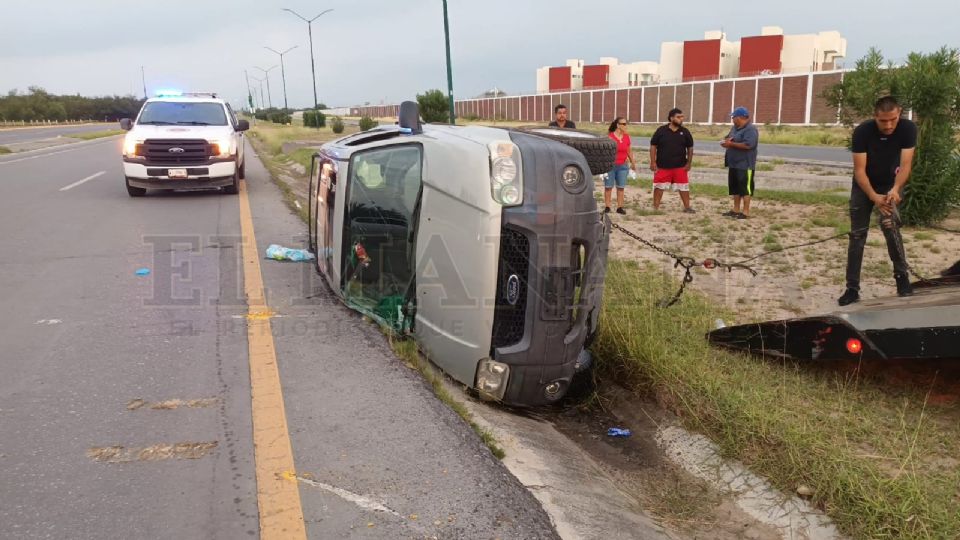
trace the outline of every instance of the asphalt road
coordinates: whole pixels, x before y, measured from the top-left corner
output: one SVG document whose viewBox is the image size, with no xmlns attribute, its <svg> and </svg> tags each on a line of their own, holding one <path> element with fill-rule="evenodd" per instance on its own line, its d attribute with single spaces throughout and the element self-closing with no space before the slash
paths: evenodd
<svg viewBox="0 0 960 540">
<path fill-rule="evenodd" d="M 58 126 L 4 129 L 0 129 L 0 146 L 7 144 L 21 143 L 80 133 L 101 131 L 119 129 L 119 124 L 115 123 L 101 123 L 99 124 L 71 125 Z"/>
<path fill-rule="evenodd" d="M 146 198 L 129 198 L 123 187 L 117 138 L 23 157 L 0 156 L 0 253 L 0 294 L 6 308 L 0 312 L 0 486 L 0 538 L 243 538 L 259 536 L 258 500 L 252 439 L 250 374 L 239 245 L 239 198 L 214 192 L 151 192 Z M 532 495 L 495 459 L 466 424 L 438 400 L 424 380 L 393 357 L 381 333 L 342 306 L 327 291 L 309 265 L 261 260 L 263 282 L 274 317 L 272 331 L 308 538 L 556 538 L 551 522 Z M 247 180 L 259 254 L 271 243 L 295 246 L 301 243 L 304 226 L 284 205 L 261 164 L 248 153 Z M 139 268 L 150 268 L 149 276 L 134 275 Z"/>
</svg>

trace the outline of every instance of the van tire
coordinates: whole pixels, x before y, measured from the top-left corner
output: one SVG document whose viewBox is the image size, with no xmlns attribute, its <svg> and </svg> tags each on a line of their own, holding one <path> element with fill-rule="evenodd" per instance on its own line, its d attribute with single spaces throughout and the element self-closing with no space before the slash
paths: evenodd
<svg viewBox="0 0 960 540">
<path fill-rule="evenodd" d="M 239 180 L 241 176 L 239 171 L 233 175 L 232 184 L 223 187 L 223 192 L 226 194 L 234 195 L 239 193 Z"/>
<path fill-rule="evenodd" d="M 560 142 L 580 151 L 586 159 L 592 175 L 598 175 L 606 173 L 613 169 L 616 159 L 617 143 L 608 137 L 600 136 L 590 132 L 580 130 L 537 127 L 523 127 L 518 130 Z"/>
<path fill-rule="evenodd" d="M 125 177 L 125 181 L 127 192 L 130 197 L 143 197 L 146 193 L 146 188 L 135 187 L 130 185 L 129 178 Z"/>
<path fill-rule="evenodd" d="M 239 169 L 239 176 L 242 180 L 246 178 L 245 173 L 245 161 L 240 164 Z"/>
</svg>

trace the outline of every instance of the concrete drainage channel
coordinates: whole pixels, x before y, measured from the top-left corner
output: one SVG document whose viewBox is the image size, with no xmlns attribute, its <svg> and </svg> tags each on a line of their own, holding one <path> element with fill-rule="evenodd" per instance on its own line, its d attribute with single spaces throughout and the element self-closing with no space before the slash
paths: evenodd
<svg viewBox="0 0 960 540">
<path fill-rule="evenodd" d="M 571 408 L 564 411 L 525 413 L 478 401 L 444 378 L 449 393 L 469 410 L 476 424 L 492 433 L 506 453 L 503 463 L 540 501 L 564 540 L 601 538 L 686 539 L 830 540 L 843 538 L 827 517 L 797 497 L 784 495 L 737 462 L 722 459 L 716 447 L 705 437 L 684 430 L 655 404 L 638 402 L 621 389 L 606 390 L 600 398 L 609 412 Z M 633 435 L 628 438 L 607 438 L 606 429 L 614 425 L 631 428 Z"/>
</svg>

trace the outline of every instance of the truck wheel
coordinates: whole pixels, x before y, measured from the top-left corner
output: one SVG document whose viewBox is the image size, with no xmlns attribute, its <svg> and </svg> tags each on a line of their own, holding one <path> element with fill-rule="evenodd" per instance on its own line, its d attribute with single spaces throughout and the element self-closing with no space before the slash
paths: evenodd
<svg viewBox="0 0 960 540">
<path fill-rule="evenodd" d="M 223 187 L 223 192 L 227 194 L 238 194 L 239 190 L 239 182 L 241 175 L 239 171 L 233 175 L 232 184 Z"/>
<path fill-rule="evenodd" d="M 146 188 L 135 187 L 130 185 L 129 178 L 125 177 L 125 181 L 127 192 L 130 197 L 143 197 L 146 193 Z"/>
<path fill-rule="evenodd" d="M 616 143 L 608 137 L 600 136 L 590 132 L 580 130 L 537 127 L 525 127 L 518 130 L 551 139 L 565 144 L 581 152 L 584 156 L 590 168 L 592 175 L 599 175 L 608 172 L 613 169 L 616 158 Z"/>
</svg>

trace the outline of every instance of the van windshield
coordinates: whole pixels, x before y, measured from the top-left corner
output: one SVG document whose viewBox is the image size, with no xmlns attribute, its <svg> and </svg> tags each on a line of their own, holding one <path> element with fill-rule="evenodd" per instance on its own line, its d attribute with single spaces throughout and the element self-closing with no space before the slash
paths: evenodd
<svg viewBox="0 0 960 540">
<path fill-rule="evenodd" d="M 213 102 L 177 102 L 156 101 L 146 103 L 141 113 L 137 123 L 142 124 L 165 125 L 213 125 L 220 126 L 227 125 L 227 118 L 222 104 Z"/>
</svg>

